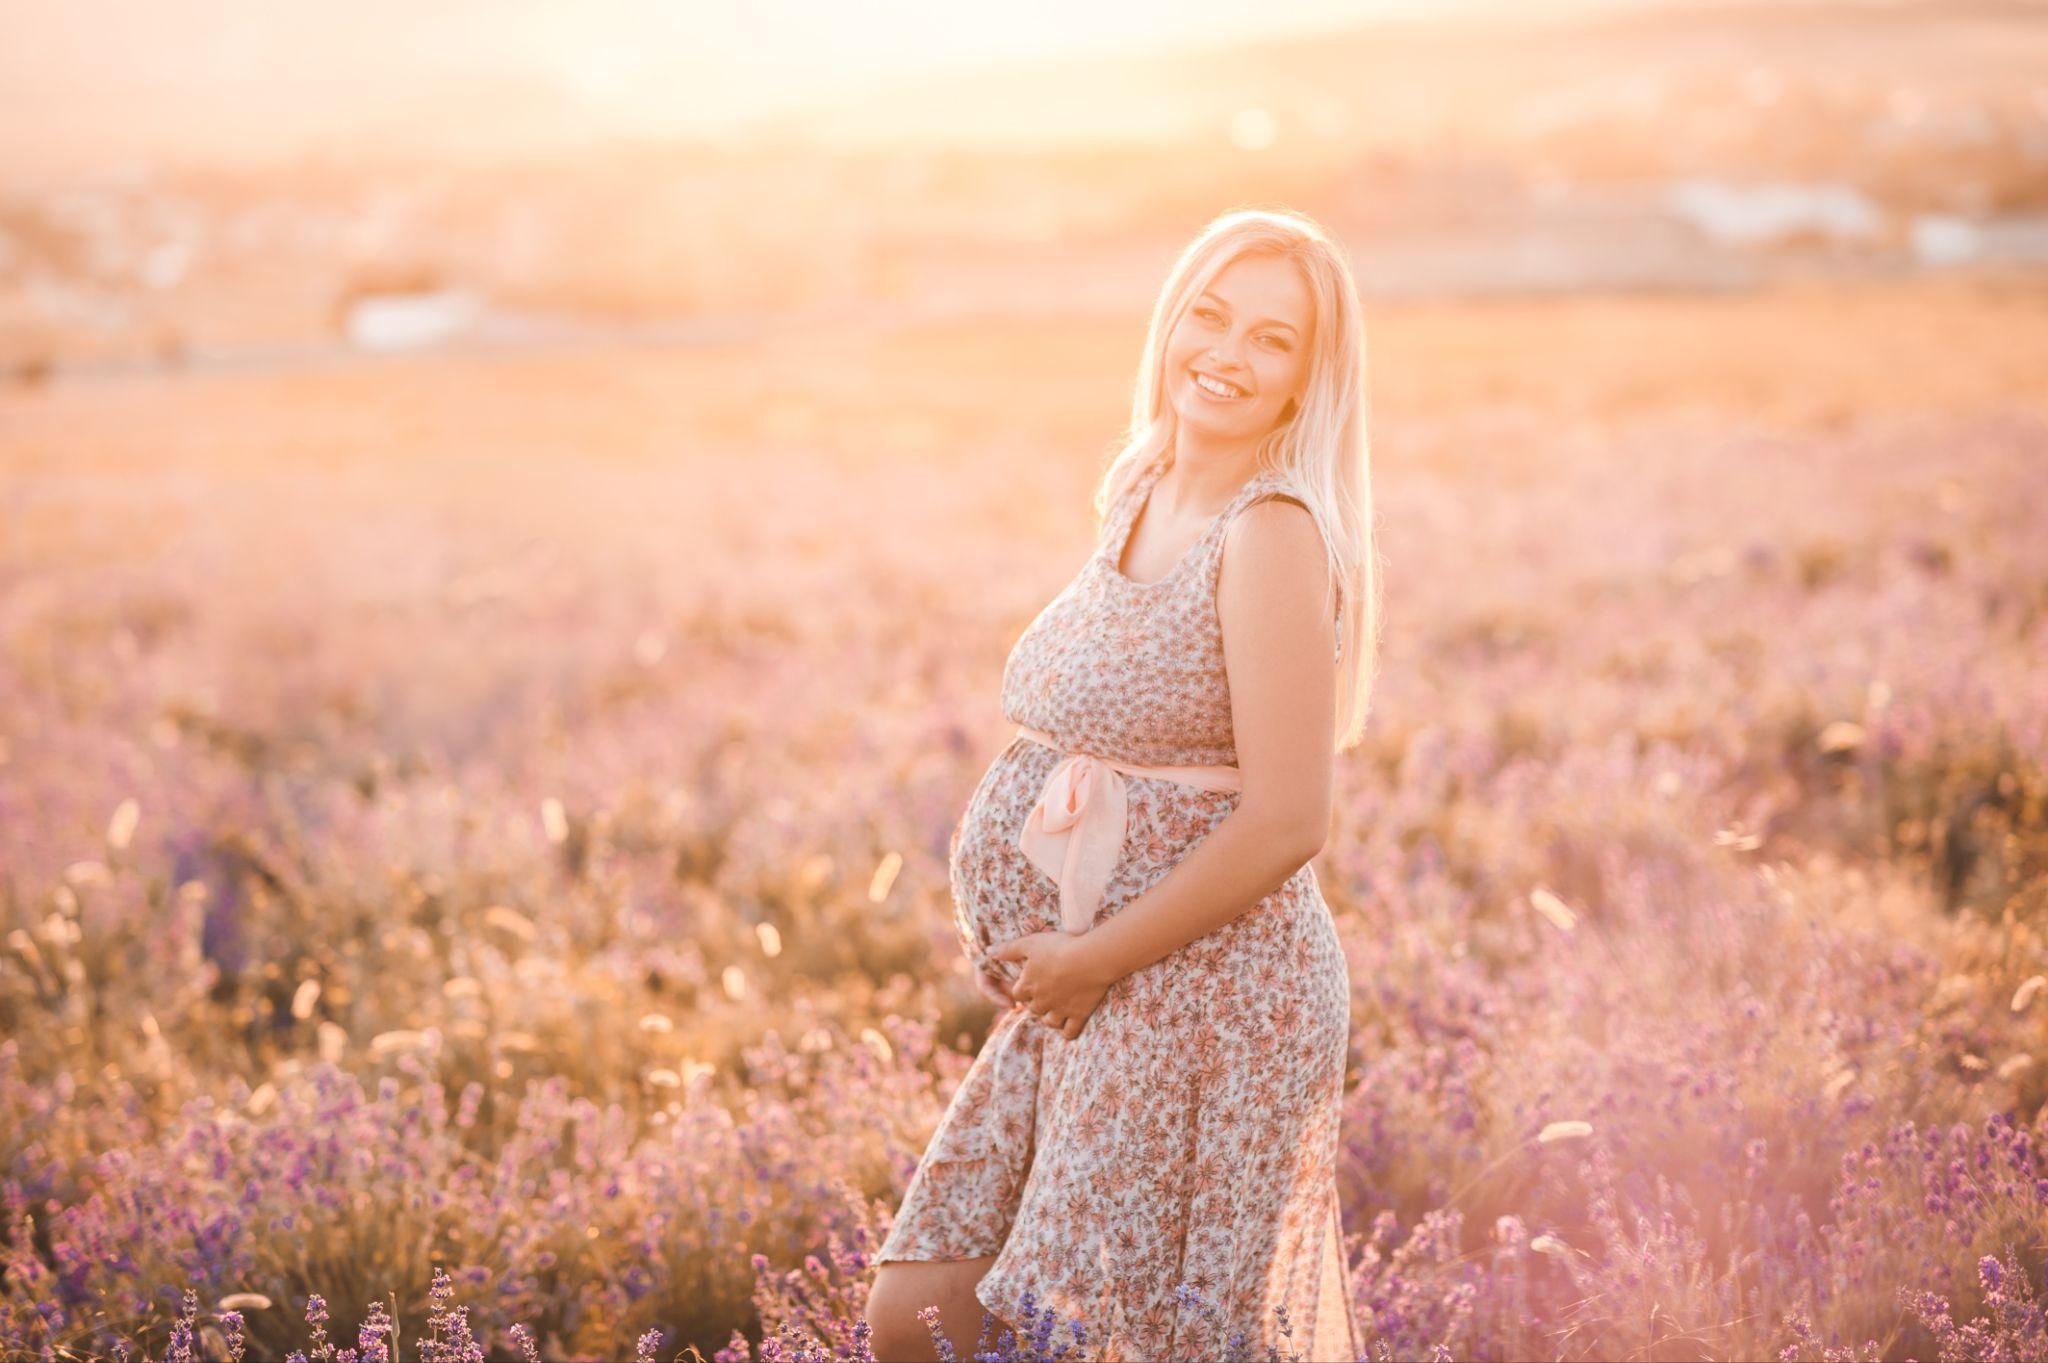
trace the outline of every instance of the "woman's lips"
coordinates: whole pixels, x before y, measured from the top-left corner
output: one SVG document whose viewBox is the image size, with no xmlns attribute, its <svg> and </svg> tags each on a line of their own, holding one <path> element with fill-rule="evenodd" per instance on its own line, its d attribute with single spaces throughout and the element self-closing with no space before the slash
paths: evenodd
<svg viewBox="0 0 2048 1363">
<path fill-rule="evenodd" d="M 1206 398 L 1219 403 L 1240 401 L 1249 396 L 1248 391 L 1226 380 L 1220 380 L 1190 368 L 1191 385 Z M 1225 396 L 1207 388 L 1202 380 L 1219 383 L 1234 389 L 1232 396 Z"/>
</svg>

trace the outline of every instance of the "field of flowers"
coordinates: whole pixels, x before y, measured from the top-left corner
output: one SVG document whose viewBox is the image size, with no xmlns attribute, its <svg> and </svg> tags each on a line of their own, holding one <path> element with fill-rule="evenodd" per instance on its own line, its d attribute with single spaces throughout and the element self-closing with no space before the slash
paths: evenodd
<svg viewBox="0 0 2048 1363">
<path fill-rule="evenodd" d="M 393 362 L 54 384 L 0 398 L 0 1357 L 313 1357 L 788 1358 L 855 1342 L 873 1247 L 992 1014 L 955 952 L 944 862 L 949 829 L 1006 732 L 995 690 L 1008 646 L 1089 549 L 1088 492 L 1121 415 L 1143 319 L 1043 318 L 921 331 L 816 333 L 741 346 Z M 1896 284 L 1729 297 L 1408 304 L 1372 312 L 1377 484 L 1389 572 L 1384 672 L 1367 741 L 1339 763 L 1340 826 L 1316 868 L 1350 956 L 1355 1032 L 1342 1179 L 1353 1291 L 1376 1358 L 2039 1358 L 2048 1242 L 2048 470 L 2048 313 L 2040 287 Z"/>
</svg>

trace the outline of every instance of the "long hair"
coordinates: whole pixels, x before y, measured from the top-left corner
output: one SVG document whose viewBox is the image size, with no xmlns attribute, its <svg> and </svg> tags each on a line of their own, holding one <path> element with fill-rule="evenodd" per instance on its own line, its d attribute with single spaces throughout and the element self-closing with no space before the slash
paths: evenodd
<svg viewBox="0 0 2048 1363">
<path fill-rule="evenodd" d="M 1241 209 L 1224 213 L 1209 223 L 1179 255 L 1156 300 L 1135 382 L 1131 422 L 1094 493 L 1100 530 L 1125 491 L 1173 446 L 1178 415 L 1165 397 L 1165 352 L 1169 336 L 1197 295 L 1234 259 L 1246 253 L 1274 254 L 1297 265 L 1314 303 L 1313 345 L 1301 400 L 1257 445 L 1258 470 L 1276 472 L 1308 509 L 1322 537 L 1337 590 L 1339 661 L 1335 750 L 1346 751 L 1362 738 L 1378 668 L 1381 628 L 1382 567 L 1376 544 L 1370 471 L 1365 342 L 1362 310 L 1347 257 L 1324 228 L 1305 215 L 1285 210 Z"/>
</svg>

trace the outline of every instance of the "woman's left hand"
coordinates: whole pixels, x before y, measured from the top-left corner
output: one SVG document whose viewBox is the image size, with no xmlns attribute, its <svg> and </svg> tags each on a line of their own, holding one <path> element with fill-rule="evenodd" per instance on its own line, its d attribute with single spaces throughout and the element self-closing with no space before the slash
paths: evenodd
<svg viewBox="0 0 2048 1363">
<path fill-rule="evenodd" d="M 1022 963 L 1020 973 L 1010 987 L 1010 995 L 1031 1014 L 1061 1032 L 1068 1040 L 1076 1039 L 1113 981 L 1103 978 L 1094 957 L 1079 936 L 1060 931 L 1039 931 L 989 947 L 988 955 L 999 961 Z"/>
</svg>

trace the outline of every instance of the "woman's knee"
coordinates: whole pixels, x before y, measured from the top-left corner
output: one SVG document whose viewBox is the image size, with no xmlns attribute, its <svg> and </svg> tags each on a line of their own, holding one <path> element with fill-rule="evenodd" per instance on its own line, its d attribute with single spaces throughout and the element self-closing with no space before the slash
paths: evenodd
<svg viewBox="0 0 2048 1363">
<path fill-rule="evenodd" d="M 964 1356 L 973 1346 L 984 1310 L 974 1290 L 995 1259 L 994 1254 L 971 1259 L 947 1261 L 893 1261 L 877 1266 L 864 1313 L 871 1331 L 870 1349 L 877 1360 L 931 1360 L 937 1357 L 931 1326 L 918 1314 L 932 1308 L 940 1313 L 933 1321 L 948 1337 L 965 1331 L 966 1339 L 953 1339 L 956 1351 Z M 996 1332 L 1010 1328 L 998 1319 Z"/>
<path fill-rule="evenodd" d="M 931 1351 L 929 1329 L 917 1314 L 926 1308 L 938 1306 L 942 1285 L 932 1276 L 892 1262 L 878 1266 L 869 1291 L 864 1313 L 871 1330 L 871 1351 L 877 1359 L 924 1356 Z"/>
</svg>

